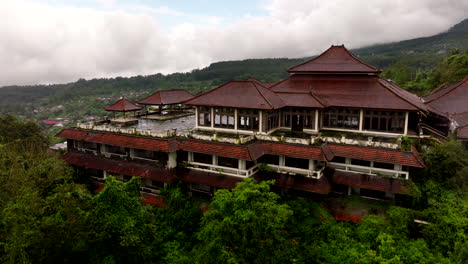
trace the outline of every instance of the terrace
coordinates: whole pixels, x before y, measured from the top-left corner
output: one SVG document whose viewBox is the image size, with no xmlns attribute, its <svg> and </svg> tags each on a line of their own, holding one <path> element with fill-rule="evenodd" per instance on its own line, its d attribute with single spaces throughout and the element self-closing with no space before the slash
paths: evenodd
<svg viewBox="0 0 468 264">
<path fill-rule="evenodd" d="M 254 140 L 260 140 L 277 142 L 294 144 L 318 146 L 324 143 L 344 144 L 351 145 L 392 149 L 401 149 L 401 138 L 393 138 L 365 135 L 358 133 L 322 130 L 320 132 L 311 134 L 310 133 L 285 130 L 278 130 L 270 134 L 258 133 L 257 132 L 249 135 L 232 132 L 233 133 L 215 131 L 199 130 L 196 127 L 196 119 L 192 116 L 173 117 L 167 120 L 150 119 L 142 116 L 132 118 L 133 122 L 116 123 L 106 119 L 98 121 L 82 123 L 77 123 L 77 128 L 89 130 L 100 131 L 123 134 L 161 138 L 178 137 L 183 137 L 208 141 L 236 144 L 240 145 L 248 143 Z"/>
</svg>

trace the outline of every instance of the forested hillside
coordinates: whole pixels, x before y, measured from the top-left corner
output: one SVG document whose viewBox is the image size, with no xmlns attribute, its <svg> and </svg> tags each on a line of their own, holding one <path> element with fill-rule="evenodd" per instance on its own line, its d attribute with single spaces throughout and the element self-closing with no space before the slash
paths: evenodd
<svg viewBox="0 0 468 264">
<path fill-rule="evenodd" d="M 24 119 L 33 120 L 49 119 L 60 117 L 76 120 L 86 115 L 101 115 L 106 113 L 101 108 L 122 96 L 132 99 L 137 99 L 159 90 L 179 88 L 185 89 L 195 94 L 213 88 L 230 80 L 254 77 L 263 81 L 278 81 L 288 76 L 285 69 L 311 58 L 291 59 L 279 58 L 277 59 L 253 59 L 238 61 L 217 62 L 203 69 L 199 69 L 186 73 L 176 73 L 167 75 L 157 74 L 146 76 L 107 78 L 87 80 L 81 79 L 75 82 L 66 84 L 26 86 L 13 86 L 0 88 L 0 114 L 14 114 Z M 464 20 L 446 32 L 434 36 L 352 50 L 356 54 L 365 61 L 384 69 L 382 76 L 393 80 L 404 88 L 419 94 L 423 94 L 445 82 L 453 82 L 466 74 L 468 56 L 465 52 L 468 48 L 468 20 Z"/>
<path fill-rule="evenodd" d="M 337 221 L 330 213 L 326 198 L 308 200 L 278 195 L 270 191 L 270 182 L 257 183 L 249 178 L 238 184 L 234 191 L 218 190 L 210 201 L 187 196 L 182 183 L 169 186 L 162 191 L 163 207 L 142 206 L 139 190 L 139 180 L 134 178 L 125 183 L 110 177 L 106 179 L 106 187 L 96 196 L 87 189 L 89 179 L 63 162 L 57 154 L 46 152 L 47 140 L 34 122 L 23 123 L 12 117 L 0 117 L 0 228 L 0 263 L 133 263 L 300 263 L 465 263 L 468 258 L 468 216 L 467 183 L 468 152 L 455 141 L 433 146 L 424 157 L 428 167 L 415 176 L 411 194 L 413 198 L 407 207 L 399 207 L 389 201 L 373 205 L 374 212 L 355 224 Z M 366 204 L 373 204 L 356 197 L 346 197 L 342 201 Z"/>
</svg>

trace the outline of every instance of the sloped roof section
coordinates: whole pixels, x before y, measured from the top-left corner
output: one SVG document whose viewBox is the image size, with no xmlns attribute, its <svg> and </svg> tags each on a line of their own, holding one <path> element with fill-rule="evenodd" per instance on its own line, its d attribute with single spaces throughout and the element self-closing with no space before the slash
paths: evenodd
<svg viewBox="0 0 468 264">
<path fill-rule="evenodd" d="M 322 150 L 322 147 L 316 147 L 301 145 L 290 144 L 282 143 L 266 142 L 262 142 L 263 148 L 265 154 L 278 155 L 282 155 L 290 157 L 306 159 L 310 159 L 322 161 L 329 161 L 333 158 L 332 154 L 330 157 L 330 152 Z"/>
<path fill-rule="evenodd" d="M 332 176 L 332 181 L 337 184 L 341 184 L 349 186 L 353 186 L 368 189 L 386 192 L 397 193 L 403 194 L 408 191 L 408 187 L 404 185 L 403 180 L 391 178 L 379 176 L 373 176 L 361 174 L 356 173 L 346 172 L 336 170 Z"/>
<path fill-rule="evenodd" d="M 342 45 L 340 46 L 332 46 L 317 57 L 302 64 L 292 67 L 287 70 L 289 73 L 304 74 L 341 74 L 345 73 L 350 74 L 377 74 L 381 72 L 381 70 L 370 65 L 357 58 Z"/>
<path fill-rule="evenodd" d="M 452 85 L 444 86 L 438 88 L 423 98 L 426 104 L 440 111 L 449 115 L 455 115 L 463 113 L 468 111 L 468 76 L 461 81 Z"/>
<path fill-rule="evenodd" d="M 331 191 L 331 186 L 326 176 L 319 179 L 314 179 L 305 177 L 298 175 L 289 175 L 285 174 L 271 173 L 268 175 L 261 175 L 257 173 L 253 177 L 259 182 L 269 180 L 275 180 L 274 186 L 277 186 L 297 190 L 322 194 L 327 194 Z"/>
<path fill-rule="evenodd" d="M 236 145 L 220 143 L 208 142 L 201 141 L 195 140 L 181 140 L 178 146 L 179 149 L 183 150 L 197 153 L 201 153 L 237 159 L 251 161 L 256 159 L 258 157 L 252 157 L 248 147 Z M 262 154 L 261 150 L 255 152 L 261 154 Z"/>
<path fill-rule="evenodd" d="M 269 110 L 276 109 L 286 106 L 279 96 L 257 82 L 249 80 L 242 81 L 232 81 L 227 83 L 212 90 L 197 96 L 185 103 L 189 105 L 206 106 L 209 106 L 243 108 L 258 109 Z"/>
<path fill-rule="evenodd" d="M 194 96 L 187 91 L 182 89 L 174 89 L 172 90 L 167 90 L 159 91 L 145 98 L 138 101 L 137 102 L 138 104 L 149 105 L 162 105 L 181 104 L 188 100 L 192 99 Z"/>
<path fill-rule="evenodd" d="M 363 147 L 346 145 L 337 145 L 333 144 L 328 146 L 331 150 L 335 156 L 345 157 L 355 159 L 371 161 L 394 164 L 398 164 L 406 166 L 421 168 L 425 167 L 425 165 L 422 160 L 422 159 L 416 151 L 406 152 L 401 151 L 384 149 Z"/>
<path fill-rule="evenodd" d="M 320 105 L 327 107 L 347 107 L 396 110 L 419 111 L 427 112 L 427 108 L 422 102 L 420 98 L 387 81 L 382 79 L 377 76 L 349 75 L 292 75 L 287 79 L 271 87 L 270 90 L 276 93 L 281 97 L 285 94 L 303 94 L 305 98 L 307 93 L 315 98 L 317 107 Z M 286 95 L 283 100 L 288 104 L 291 103 L 303 106 L 307 104 L 312 104 L 313 100 L 299 99 L 293 100 L 287 97 L 295 97 L 290 95 Z"/>
<path fill-rule="evenodd" d="M 79 140 L 83 140 L 88 137 L 88 133 L 89 132 L 80 130 L 72 129 L 65 129 L 54 136 L 67 139 Z"/>
<path fill-rule="evenodd" d="M 107 111 L 126 112 L 133 111 L 137 111 L 142 109 L 142 107 L 138 106 L 124 98 L 122 98 L 120 99 L 111 105 L 104 108 Z"/>
<path fill-rule="evenodd" d="M 79 166 L 106 171 L 112 173 L 145 178 L 157 181 L 172 183 L 177 181 L 170 171 L 166 169 L 162 169 L 149 165 L 139 164 L 132 162 L 128 162 L 121 160 L 115 160 L 84 154 L 69 152 L 64 155 L 63 159 L 68 163 L 72 165 Z"/>
<path fill-rule="evenodd" d="M 294 107 L 298 107 L 317 108 L 324 108 L 324 105 L 315 97 L 309 92 L 307 93 L 276 93 L 283 101 L 287 106 Z"/>
<path fill-rule="evenodd" d="M 85 141 L 99 144 L 103 144 L 115 146 L 120 146 L 124 147 L 156 151 L 171 152 L 176 150 L 176 146 L 177 142 L 173 139 L 166 140 L 162 139 L 147 138 L 141 137 L 129 136 L 113 134 L 109 134 L 97 133 L 85 139 Z"/>
</svg>

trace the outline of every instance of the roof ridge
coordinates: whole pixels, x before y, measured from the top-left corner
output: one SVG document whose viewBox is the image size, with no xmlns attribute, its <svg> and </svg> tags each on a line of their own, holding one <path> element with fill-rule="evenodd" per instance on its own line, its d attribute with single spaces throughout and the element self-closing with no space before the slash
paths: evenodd
<svg viewBox="0 0 468 264">
<path fill-rule="evenodd" d="M 323 106 L 323 107 L 327 107 L 328 105 L 328 104 L 327 100 L 323 99 L 324 98 L 319 98 L 318 96 L 314 94 L 312 89 L 312 85 L 309 84 L 310 89 L 309 90 L 309 94 Z M 320 100 L 322 100 L 326 103 L 321 103 L 323 102 Z"/>
<path fill-rule="evenodd" d="M 400 98 L 401 99 L 412 105 L 418 109 L 422 110 L 423 111 L 428 112 L 428 110 L 427 109 L 423 109 L 412 102 L 406 98 L 402 97 L 402 95 L 398 94 L 400 93 L 394 90 L 395 89 L 400 89 L 410 94 L 412 94 L 403 89 L 395 85 L 395 86 L 391 83 L 384 79 L 380 78 L 379 77 L 378 82 L 381 84 L 389 91 Z M 421 99 L 421 104 L 425 106 L 425 105 Z M 417 96 L 420 100 L 421 98 Z M 387 83 L 384 83 L 385 82 Z"/>
<path fill-rule="evenodd" d="M 287 69 L 287 72 L 291 73 L 292 69 L 302 66 L 320 58 L 330 50 L 333 48 L 338 47 L 342 47 L 346 53 L 352 57 L 354 59 L 368 67 L 375 70 L 378 73 L 382 72 L 382 70 L 371 65 L 363 61 L 352 54 L 344 45 L 332 45 L 326 50 L 317 56 L 305 62 L 291 67 Z"/>
<path fill-rule="evenodd" d="M 435 95 L 439 90 L 440 94 L 440 95 L 434 97 L 436 98 L 433 98 L 427 101 L 424 102 L 427 103 L 428 103 L 440 98 L 441 97 L 449 93 L 463 84 L 467 81 L 468 81 L 468 76 L 466 76 L 460 81 L 451 85 L 445 84 L 447 85 L 442 85 L 441 87 L 437 88 L 432 92 L 425 96 Z M 443 87 L 445 88 L 441 89 L 439 89 Z"/>
<path fill-rule="evenodd" d="M 216 90 L 221 89 L 219 88 L 223 87 L 232 82 L 234 82 L 234 80 L 230 80 L 232 81 L 229 81 L 215 88 L 199 94 L 194 96 L 194 97 L 184 103 L 189 103 L 190 105 L 190 101 L 191 101 L 204 95 L 210 94 L 211 93 Z"/>
<path fill-rule="evenodd" d="M 257 88 L 256 82 L 251 81 L 251 82 L 259 93 L 265 100 L 270 106 L 273 109 L 275 109 L 272 104 L 266 97 L 261 90 Z M 267 89 L 267 88 L 261 85 L 259 86 L 262 88 Z M 284 103 L 281 98 L 279 98 L 282 103 L 284 104 Z M 277 95 L 273 93 L 276 97 Z"/>
</svg>

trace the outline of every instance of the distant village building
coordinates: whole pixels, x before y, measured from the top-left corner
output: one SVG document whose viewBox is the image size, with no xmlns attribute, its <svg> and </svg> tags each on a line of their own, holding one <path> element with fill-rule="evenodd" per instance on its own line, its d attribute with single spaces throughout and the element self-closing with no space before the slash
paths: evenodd
<svg viewBox="0 0 468 264">
<path fill-rule="evenodd" d="M 179 181 L 187 183 L 192 193 L 211 195 L 217 189 L 231 189 L 244 178 L 253 176 L 257 181 L 275 179 L 274 191 L 300 196 L 325 195 L 335 192 L 345 195 L 353 193 L 379 198 L 399 198 L 409 190 L 407 182 L 415 171 L 426 166 L 415 148 L 406 144 L 407 139 L 434 138 L 441 140 L 447 137 L 450 132 L 449 120 L 442 110 L 423 103 L 421 98 L 402 89 L 392 82 L 378 77 L 381 70 L 367 64 L 354 56 L 343 46 L 332 46 L 318 57 L 289 69 L 290 77 L 277 83 L 263 83 L 252 78 L 229 82 L 212 90 L 193 97 L 179 90 L 161 91 L 139 101 L 143 105 L 161 105 L 182 104 L 193 107 L 195 115 L 164 121 L 148 119 L 144 114 L 134 114 L 135 123 L 121 125 L 100 121 L 78 124 L 76 128 L 63 130 L 57 136 L 67 139 L 68 151 L 64 157 L 67 162 L 83 170 L 96 181 L 102 183 L 108 175 L 115 175 L 124 182 L 132 177 L 141 177 L 143 181 L 142 193 L 156 195 L 161 187 Z M 113 111 L 131 110 L 140 111 L 139 107 L 132 103 L 121 100 L 107 109 Z"/>
</svg>

